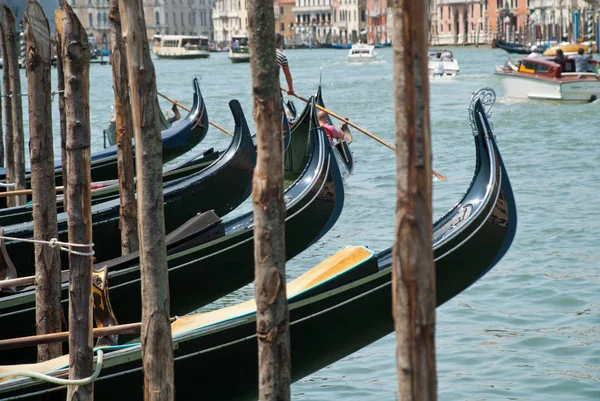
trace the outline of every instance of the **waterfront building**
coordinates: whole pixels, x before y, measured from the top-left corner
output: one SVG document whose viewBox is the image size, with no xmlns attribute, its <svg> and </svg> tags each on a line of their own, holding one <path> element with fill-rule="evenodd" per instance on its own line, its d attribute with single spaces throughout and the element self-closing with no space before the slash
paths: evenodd
<svg viewBox="0 0 600 401">
<path fill-rule="evenodd" d="M 367 42 L 373 44 L 384 43 L 391 42 L 392 32 L 392 23 L 388 24 L 389 20 L 391 23 L 391 1 L 385 0 L 366 0 L 367 24 Z"/>
<path fill-rule="evenodd" d="M 333 30 L 332 12 L 333 8 L 332 0 L 295 0 L 295 5 L 292 10 L 296 17 L 296 21 L 294 26 L 295 31 L 296 45 L 318 43 L 332 43 L 335 33 Z"/>
<path fill-rule="evenodd" d="M 284 36 L 286 45 L 295 45 L 295 26 L 296 18 L 293 10 L 296 0 L 275 0 L 274 4 L 275 22 L 275 28 L 276 32 Z"/>
<path fill-rule="evenodd" d="M 110 46 L 109 41 L 110 36 L 108 15 L 110 6 L 109 0 L 67 0 L 70 5 L 73 9 L 87 33 L 91 47 L 100 47 L 104 37 L 106 37 L 107 46 Z M 164 4 L 166 0 L 144 0 L 143 3 L 145 15 L 148 41 L 155 34 L 165 33 L 166 25 L 164 21 Z M 53 20 L 53 13 L 47 17 Z"/>
<path fill-rule="evenodd" d="M 199 35 L 206 36 L 212 40 L 213 36 L 213 22 L 212 18 L 213 6 L 212 0 L 164 0 L 164 21 L 166 28 L 163 33 L 174 35 Z"/>
<path fill-rule="evenodd" d="M 339 29 L 340 42 L 345 43 L 357 43 L 358 41 L 367 42 L 367 17 L 366 0 L 338 0 L 338 5 L 336 9 L 337 17 L 337 26 Z"/>
<path fill-rule="evenodd" d="M 214 35 L 213 40 L 217 45 L 222 47 L 229 46 L 232 35 L 247 35 L 248 15 L 246 0 L 217 0 L 213 7 L 212 18 L 214 29 Z"/>
<path fill-rule="evenodd" d="M 430 2 L 430 44 L 435 46 L 440 45 L 459 45 L 489 43 L 488 35 L 488 21 L 489 15 L 487 11 L 487 2 L 482 0 L 439 0 Z"/>
</svg>

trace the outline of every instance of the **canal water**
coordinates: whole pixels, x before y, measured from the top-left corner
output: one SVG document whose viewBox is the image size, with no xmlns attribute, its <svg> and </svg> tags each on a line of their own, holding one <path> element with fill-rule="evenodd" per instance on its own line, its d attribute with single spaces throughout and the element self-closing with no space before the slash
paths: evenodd
<svg viewBox="0 0 600 401">
<path fill-rule="evenodd" d="M 600 224 L 598 196 L 600 188 L 600 102 L 575 106 L 533 102 L 522 103 L 505 100 L 499 79 L 493 75 L 494 67 L 504 62 L 509 54 L 499 49 L 454 48 L 461 69 L 459 77 L 431 80 L 431 112 L 433 169 L 449 178 L 447 182 L 433 182 L 434 218 L 439 217 L 460 199 L 470 182 L 474 169 L 474 146 L 466 112 L 473 91 L 486 86 L 496 89 L 498 97 L 491 119 L 516 197 L 519 222 L 515 241 L 504 259 L 475 285 L 437 309 L 436 342 L 439 400 L 600 400 Z M 395 180 L 395 156 L 390 150 L 354 130 L 355 173 L 346 179 L 346 198 L 343 211 L 335 227 L 319 241 L 287 264 L 288 279 L 293 279 L 346 245 L 365 245 L 377 251 L 391 247 L 394 236 Z M 323 94 L 327 107 L 394 144 L 394 119 L 392 53 L 390 48 L 377 50 L 381 59 L 369 64 L 348 64 L 346 50 L 287 50 L 296 92 L 307 98 L 315 91 L 322 73 Z M 394 400 L 396 396 L 395 334 L 391 334 L 354 354 L 293 384 L 293 399 L 305 401 L 330 400 Z M 193 76 L 199 77 L 210 120 L 230 129 L 234 126 L 227 104 L 233 98 L 240 101 L 253 130 L 250 73 L 248 64 L 230 64 L 226 53 L 212 53 L 210 59 L 183 61 L 154 60 L 159 90 L 184 104 L 191 104 Z M 102 129 L 107 125 L 113 100 L 110 66 L 91 66 L 91 120 L 94 151 L 102 148 Z M 206 147 L 224 148 L 230 139 L 212 127 L 205 141 L 191 152 L 198 153 Z M 208 307 L 215 308 L 254 296 L 251 285 Z M 328 335 L 326 326 L 321 333 L 305 333 L 315 337 Z M 56 107 L 54 130 L 59 130 Z M 171 106 L 161 100 L 163 110 Z M 241 208 L 249 209 L 248 201 Z"/>
</svg>

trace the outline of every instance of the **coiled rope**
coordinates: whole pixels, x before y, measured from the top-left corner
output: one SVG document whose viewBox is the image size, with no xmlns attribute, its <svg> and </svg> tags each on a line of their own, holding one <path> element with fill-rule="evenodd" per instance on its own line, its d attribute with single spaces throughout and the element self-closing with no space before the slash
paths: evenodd
<svg viewBox="0 0 600 401">
<path fill-rule="evenodd" d="M 100 373 L 103 365 L 103 358 L 104 354 L 102 350 L 97 350 L 97 355 L 98 357 L 96 367 L 94 373 L 89 377 L 81 379 L 63 379 L 52 376 L 49 375 L 31 371 L 19 371 L 0 374 L 0 380 L 7 378 L 28 377 L 41 380 L 59 385 L 86 385 L 91 383 L 96 380 Z"/>
</svg>

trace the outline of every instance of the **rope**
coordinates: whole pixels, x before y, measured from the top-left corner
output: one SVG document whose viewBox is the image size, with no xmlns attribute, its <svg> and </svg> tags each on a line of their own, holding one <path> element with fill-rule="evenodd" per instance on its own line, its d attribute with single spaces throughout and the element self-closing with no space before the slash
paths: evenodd
<svg viewBox="0 0 600 401">
<path fill-rule="evenodd" d="M 101 371 L 103 363 L 103 356 L 104 354 L 102 350 L 97 350 L 98 359 L 94 373 L 89 377 L 81 379 L 63 379 L 40 373 L 31 371 L 19 371 L 0 374 L 0 380 L 7 378 L 28 377 L 41 380 L 60 385 L 86 385 L 91 383 L 97 379 Z"/>
<path fill-rule="evenodd" d="M 48 241 L 43 240 L 25 239 L 21 238 L 4 236 L 0 236 L 0 239 L 6 239 L 4 240 L 23 242 L 30 243 L 34 243 L 46 244 L 53 248 L 57 246 L 63 251 L 77 255 L 84 256 L 92 256 L 96 253 L 92 250 L 91 252 L 85 252 L 72 250 L 66 247 L 79 247 L 90 248 L 94 246 L 94 243 L 88 244 L 79 244 L 59 241 L 58 239 L 54 238 Z"/>
<path fill-rule="evenodd" d="M 1 183 L 0 181 L 0 187 L 11 188 L 15 188 L 16 186 L 16 184 L 14 183 Z"/>
<path fill-rule="evenodd" d="M 5 94 L 0 96 L 0 97 L 9 98 L 15 97 L 18 96 L 25 97 L 29 95 L 26 93 L 22 93 L 24 94 Z M 53 100 L 55 95 L 64 93 L 66 91 L 62 90 L 53 90 L 55 91 L 51 91 L 51 99 Z"/>
</svg>

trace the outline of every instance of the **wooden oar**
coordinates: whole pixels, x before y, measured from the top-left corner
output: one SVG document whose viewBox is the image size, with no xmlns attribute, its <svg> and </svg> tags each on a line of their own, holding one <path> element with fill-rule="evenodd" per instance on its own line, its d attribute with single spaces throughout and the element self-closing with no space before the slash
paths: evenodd
<svg viewBox="0 0 600 401">
<path fill-rule="evenodd" d="M 157 92 L 158 95 L 188 112 L 190 111 L 190 108 L 189 108 L 185 106 L 173 99 L 159 92 Z M 233 136 L 233 134 L 215 123 L 209 120 L 209 124 L 223 132 L 230 136 Z"/>
<path fill-rule="evenodd" d="M 25 189 L 23 190 L 19 190 L 3 192 L 0 192 L 0 198 L 16 195 L 32 195 L 32 189 Z M 108 180 L 106 181 L 96 182 L 91 183 L 92 190 L 106 187 L 118 184 L 118 180 Z M 56 189 L 57 192 L 61 192 L 64 191 L 64 186 L 57 186 Z"/>
<path fill-rule="evenodd" d="M 331 111 L 315 103 L 315 105 L 318 109 L 346 123 L 380 143 L 387 147 L 396 153 L 396 148 L 374 135 L 348 120 L 347 118 L 342 117 Z M 432 174 L 442 181 L 448 180 L 444 176 L 432 170 Z M 308 100 L 296 94 L 291 95 L 295 97 L 307 103 L 308 103 Z M 281 90 L 287 93 L 287 89 L 281 88 Z"/>
<path fill-rule="evenodd" d="M 69 332 L 58 332 L 60 333 L 55 333 L 32 336 L 0 340 L 0 350 L 26 347 L 59 342 L 67 342 L 68 340 Z M 93 338 L 104 337 L 119 334 L 140 334 L 141 323 L 130 323 L 93 329 Z M 171 318 L 170 323 L 174 322 L 176 318 Z"/>
</svg>

